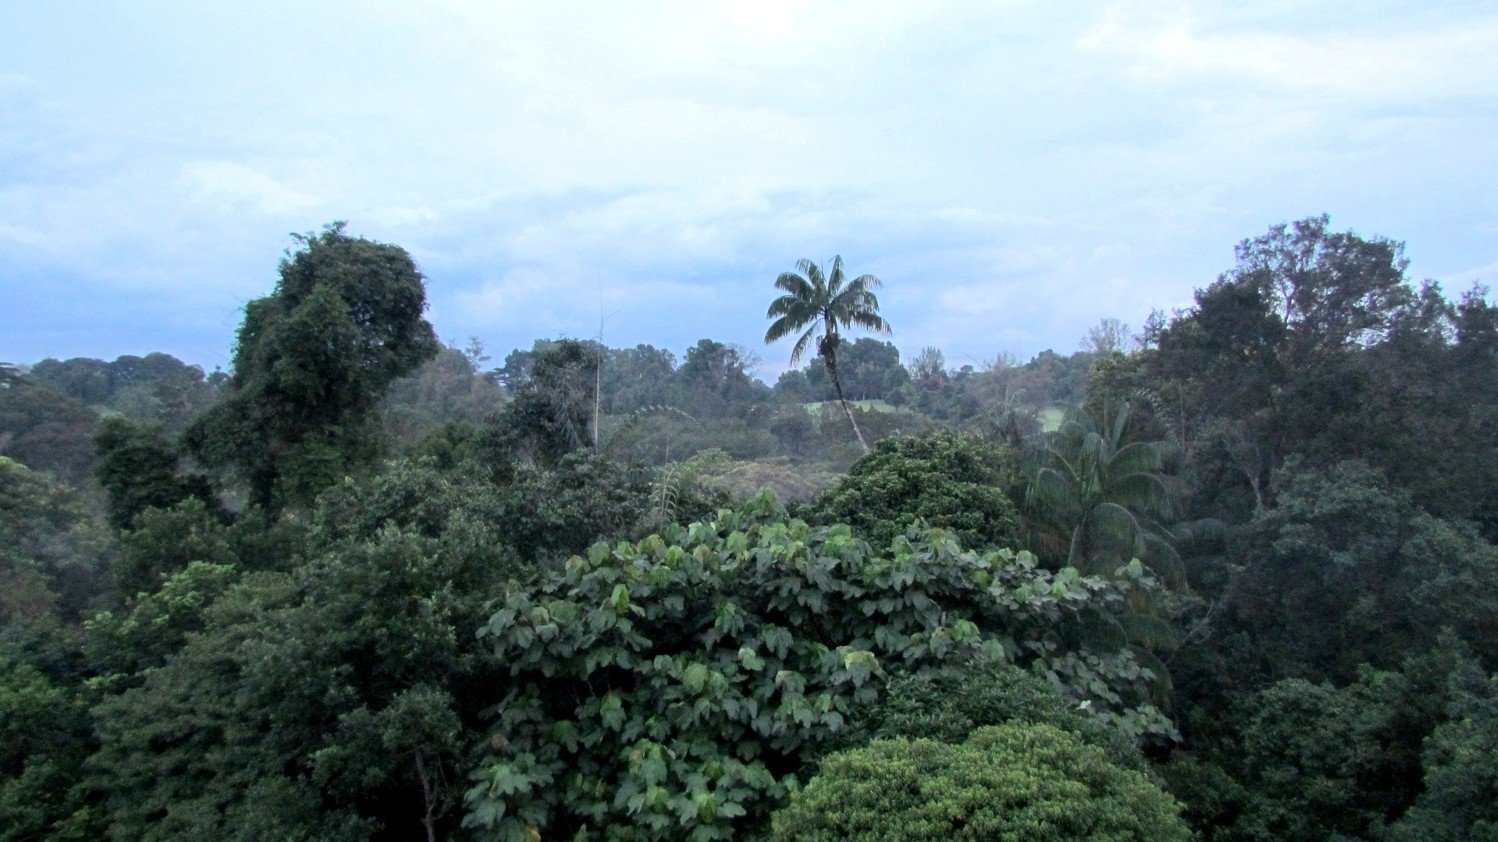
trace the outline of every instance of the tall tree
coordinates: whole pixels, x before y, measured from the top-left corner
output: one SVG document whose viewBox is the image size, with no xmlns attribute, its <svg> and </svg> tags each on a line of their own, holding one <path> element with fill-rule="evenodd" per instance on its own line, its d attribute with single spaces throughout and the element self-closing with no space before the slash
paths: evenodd
<svg viewBox="0 0 1498 842">
<path fill-rule="evenodd" d="M 845 398 L 837 366 L 837 350 L 841 341 L 840 328 L 855 326 L 885 334 L 890 333 L 890 327 L 880 315 L 877 297 L 872 290 L 882 284 L 876 276 L 866 274 L 847 282 L 840 255 L 834 257 L 830 274 L 824 274 L 821 267 L 807 259 L 799 261 L 795 271 L 780 274 L 774 285 L 786 293 L 774 300 L 767 311 L 767 317 L 775 318 L 765 336 L 765 343 L 770 344 L 794 333 L 801 332 L 793 347 L 791 365 L 797 363 L 813 339 L 817 338 L 817 350 L 824 362 L 838 400 L 849 420 L 863 450 L 868 453 L 869 448 Z"/>
<path fill-rule="evenodd" d="M 1162 394 L 1198 389 L 1202 428 L 1224 428 L 1223 447 L 1253 492 L 1255 508 L 1273 507 L 1276 495 L 1274 476 L 1286 458 L 1328 427 L 1327 418 L 1352 414 L 1365 404 L 1353 362 L 1361 351 L 1387 340 L 1421 302 L 1403 277 L 1407 265 L 1400 242 L 1331 231 L 1326 215 L 1279 226 L 1237 247 L 1237 266 L 1196 295 L 1196 305 L 1149 335 L 1154 347 L 1145 364 Z"/>
<path fill-rule="evenodd" d="M 537 340 L 531 352 L 513 352 L 507 359 L 506 369 L 513 362 L 520 362 L 505 383 L 511 398 L 501 412 L 492 417 L 485 426 L 484 447 L 495 466 L 507 465 L 514 460 L 531 466 L 553 467 L 568 453 L 588 446 L 594 442 L 598 369 L 605 349 L 598 342 L 571 339 Z"/>
<path fill-rule="evenodd" d="M 232 376 L 225 399 L 194 422 L 184 435 L 191 450 L 208 465 L 237 468 L 249 482 L 252 501 L 273 508 L 290 502 L 304 503 L 352 467 L 371 461 L 380 451 L 373 411 L 391 382 L 411 372 L 440 349 L 432 328 L 423 316 L 426 305 L 423 278 L 408 253 L 399 247 L 348 236 L 342 223 L 333 223 L 319 234 L 297 237 L 300 247 L 280 262 L 280 280 L 272 295 L 249 302 L 237 337 Z"/>
</svg>

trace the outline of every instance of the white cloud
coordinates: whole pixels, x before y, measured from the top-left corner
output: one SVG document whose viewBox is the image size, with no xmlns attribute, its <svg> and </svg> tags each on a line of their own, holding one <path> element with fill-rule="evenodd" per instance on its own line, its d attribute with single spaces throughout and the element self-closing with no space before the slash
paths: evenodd
<svg viewBox="0 0 1498 842">
<path fill-rule="evenodd" d="M 1219 90 L 1218 96 L 1233 96 L 1242 85 L 1377 104 L 1416 99 L 1425 102 L 1466 98 L 1477 92 L 1490 95 L 1498 90 L 1498 79 L 1491 71 L 1491 57 L 1498 49 L 1498 22 L 1490 18 L 1441 24 L 1431 29 L 1410 29 L 1410 21 L 1391 20 L 1374 32 L 1320 31 L 1279 15 L 1271 22 L 1231 21 L 1231 16 L 1200 5 L 1127 4 L 1116 8 L 1078 42 L 1083 49 L 1118 58 L 1146 82 L 1180 85 L 1198 91 L 1211 84 L 1233 84 L 1233 90 Z"/>
<path fill-rule="evenodd" d="M 291 188 L 271 176 L 241 164 L 225 161 L 197 161 L 184 164 L 181 169 L 178 185 L 190 201 L 232 210 L 248 207 L 270 215 L 283 215 L 305 211 L 318 206 L 318 200 L 306 193 Z"/>
</svg>

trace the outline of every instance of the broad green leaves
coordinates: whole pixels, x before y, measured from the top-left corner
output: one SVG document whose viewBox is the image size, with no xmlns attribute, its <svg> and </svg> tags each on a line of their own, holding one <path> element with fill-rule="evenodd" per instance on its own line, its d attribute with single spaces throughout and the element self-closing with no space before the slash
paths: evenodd
<svg viewBox="0 0 1498 842">
<path fill-rule="evenodd" d="M 844 526 L 817 529 L 787 517 L 767 496 L 749 507 L 632 543 L 599 544 L 543 579 L 539 588 L 511 588 L 479 634 L 510 677 L 494 707 L 488 757 L 472 775 L 466 824 L 490 838 L 522 838 L 537 831 L 549 837 L 629 827 L 644 838 L 722 838 L 763 825 L 769 812 L 793 789 L 803 753 L 845 732 L 852 714 L 878 699 L 888 675 L 991 660 L 1031 661 L 1078 700 L 1087 699 L 1100 714 L 1170 729 L 1159 713 L 1140 705 L 1150 674 L 1125 653 L 1077 650 L 1068 636 L 1088 614 L 1113 611 L 1142 580 L 1124 575 L 1117 581 L 1040 570 L 1031 556 L 1006 550 L 980 555 L 964 551 L 940 530 L 911 530 L 888 555 L 875 555 Z"/>
</svg>

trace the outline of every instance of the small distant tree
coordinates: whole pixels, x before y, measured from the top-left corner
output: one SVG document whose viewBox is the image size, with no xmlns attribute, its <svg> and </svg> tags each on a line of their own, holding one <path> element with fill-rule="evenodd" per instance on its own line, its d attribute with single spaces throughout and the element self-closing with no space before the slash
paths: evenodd
<svg viewBox="0 0 1498 842">
<path fill-rule="evenodd" d="M 1130 327 L 1117 318 L 1102 318 L 1097 325 L 1089 329 L 1081 343 L 1082 350 L 1101 356 L 1126 350 L 1130 341 L 1131 335 Z"/>
<path fill-rule="evenodd" d="M 523 464 L 546 467 L 554 466 L 568 453 L 591 446 L 594 440 L 598 366 L 601 360 L 602 348 L 597 342 L 561 339 L 554 341 L 539 341 L 523 360 L 523 374 L 517 370 L 509 380 L 510 401 L 486 426 L 483 436 L 487 457 L 498 464 L 517 460 Z M 517 362 L 516 354 L 511 354 L 506 363 Z"/>
</svg>

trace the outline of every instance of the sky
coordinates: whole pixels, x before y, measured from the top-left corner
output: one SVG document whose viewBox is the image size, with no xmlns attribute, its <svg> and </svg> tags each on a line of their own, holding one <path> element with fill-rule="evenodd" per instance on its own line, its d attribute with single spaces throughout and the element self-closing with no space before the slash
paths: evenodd
<svg viewBox="0 0 1498 842">
<path fill-rule="evenodd" d="M 346 219 L 350 233 L 405 247 L 426 275 L 430 321 L 451 345 L 479 337 L 495 360 L 540 338 L 595 337 L 614 347 L 648 343 L 680 353 L 704 336 L 757 351 L 769 380 L 787 365 L 790 344 L 763 346 L 774 279 L 804 257 L 880 277 L 882 310 L 905 357 L 935 345 L 954 367 L 1052 348 L 1068 354 L 1102 317 L 1140 326 L 1152 309 L 1177 309 L 1234 262 L 1233 246 L 1280 223 L 1328 212 L 1333 228 L 1404 241 L 1411 280 L 1438 279 L 1450 296 L 1498 276 L 1498 6 L 1490 3 L 1146 2 L 472 2 L 0 3 L 0 361 L 167 352 L 209 368 L 228 365 L 244 303 L 270 293 L 292 234 Z"/>
</svg>

